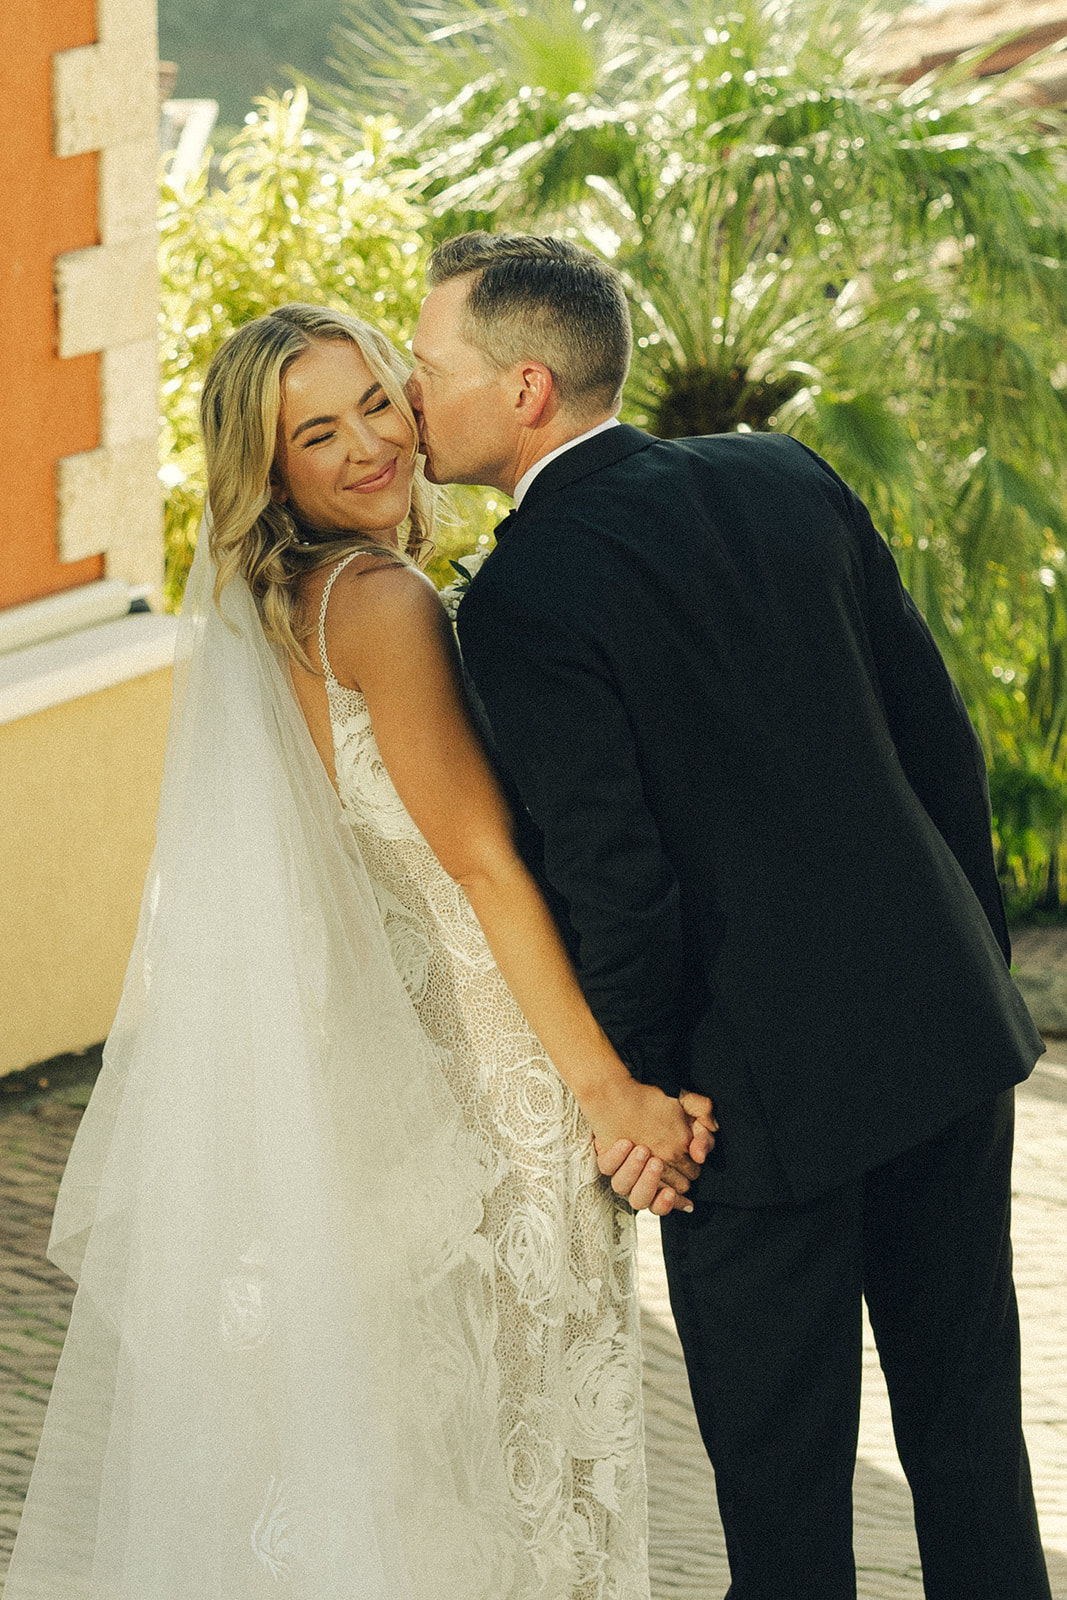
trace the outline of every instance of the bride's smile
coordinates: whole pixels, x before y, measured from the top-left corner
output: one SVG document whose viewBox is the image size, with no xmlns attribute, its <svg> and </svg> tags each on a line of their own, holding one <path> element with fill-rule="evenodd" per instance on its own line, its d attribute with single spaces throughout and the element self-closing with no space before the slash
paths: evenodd
<svg viewBox="0 0 1067 1600">
<path fill-rule="evenodd" d="M 345 492 L 365 493 L 372 493 L 389 486 L 393 481 L 396 475 L 396 464 L 395 460 L 386 464 L 383 469 L 360 480 L 345 486 Z"/>
</svg>

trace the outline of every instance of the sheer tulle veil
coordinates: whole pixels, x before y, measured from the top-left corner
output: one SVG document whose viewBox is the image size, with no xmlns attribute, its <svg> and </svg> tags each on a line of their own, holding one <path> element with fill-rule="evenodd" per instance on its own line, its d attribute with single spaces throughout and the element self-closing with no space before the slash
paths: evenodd
<svg viewBox="0 0 1067 1600">
<path fill-rule="evenodd" d="M 62 1185 L 49 1254 L 79 1286 L 4 1600 L 516 1600 L 529 1592 L 498 1439 L 491 1260 L 478 1227 L 490 1174 L 485 1152 L 465 1128 L 392 962 L 371 885 L 294 699 L 286 665 L 265 640 L 248 587 L 233 580 L 216 609 L 207 537 L 201 538 L 183 607 L 157 843 L 119 1013 Z"/>
</svg>

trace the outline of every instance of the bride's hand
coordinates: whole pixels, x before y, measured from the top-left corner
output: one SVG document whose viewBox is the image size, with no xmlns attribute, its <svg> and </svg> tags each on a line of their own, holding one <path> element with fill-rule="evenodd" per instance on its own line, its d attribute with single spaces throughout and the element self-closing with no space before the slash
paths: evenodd
<svg viewBox="0 0 1067 1600">
<path fill-rule="evenodd" d="M 682 1196 L 689 1183 L 684 1179 L 676 1187 L 672 1185 L 673 1172 L 665 1178 L 663 1162 L 654 1157 L 647 1148 L 624 1138 L 608 1145 L 594 1138 L 600 1173 L 611 1179 L 614 1192 L 628 1201 L 634 1210 L 649 1209 L 654 1215 L 665 1216 L 674 1208 L 691 1213 L 693 1204 Z M 683 1091 L 678 1099 L 689 1121 L 692 1137 L 688 1154 L 695 1160 L 702 1162 L 714 1144 L 714 1135 L 718 1130 L 711 1099 L 691 1091 Z"/>
<path fill-rule="evenodd" d="M 689 1096 L 689 1108 L 657 1088 L 629 1079 L 622 1083 L 615 1082 L 607 1093 L 581 1104 L 592 1127 L 598 1150 L 608 1149 L 622 1139 L 647 1150 L 648 1155 L 662 1163 L 662 1181 L 684 1195 L 713 1144 L 713 1120 L 710 1101 L 701 1096 Z"/>
</svg>

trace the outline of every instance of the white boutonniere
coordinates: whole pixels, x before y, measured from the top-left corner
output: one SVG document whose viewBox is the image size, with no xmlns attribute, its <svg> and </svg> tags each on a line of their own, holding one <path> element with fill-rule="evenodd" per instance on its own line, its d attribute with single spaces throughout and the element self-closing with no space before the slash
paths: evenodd
<svg viewBox="0 0 1067 1600">
<path fill-rule="evenodd" d="M 452 621 L 455 622 L 460 604 L 474 577 L 490 552 L 485 549 L 477 549 L 449 562 L 457 576 L 451 583 L 439 591 L 441 599 Z"/>
</svg>

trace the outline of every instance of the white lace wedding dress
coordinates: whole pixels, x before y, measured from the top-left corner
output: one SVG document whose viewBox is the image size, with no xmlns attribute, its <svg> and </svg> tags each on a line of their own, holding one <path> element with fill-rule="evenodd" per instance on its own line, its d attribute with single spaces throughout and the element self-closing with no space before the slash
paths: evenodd
<svg viewBox="0 0 1067 1600">
<path fill-rule="evenodd" d="M 384 773 L 363 699 L 328 677 L 340 802 L 315 751 L 281 656 L 267 643 L 248 585 L 231 579 L 216 606 L 209 540 L 202 535 L 183 603 L 157 843 L 118 1016 L 60 1188 L 49 1254 L 79 1285 L 5 1589 L 5 1600 L 648 1600 L 633 1224 L 598 1179 L 586 1129 L 496 971 L 465 897 L 439 866 Z"/>
<path fill-rule="evenodd" d="M 331 718 L 338 792 L 370 875 L 398 970 L 469 1127 L 492 1154 L 481 1225 L 493 1304 L 493 1347 L 499 1375 L 499 1438 L 530 1564 L 530 1592 L 543 1600 L 640 1600 L 648 1594 L 644 1459 L 640 1391 L 639 1311 L 635 1285 L 633 1217 L 617 1204 L 598 1174 L 586 1123 L 505 986 L 463 890 L 447 875 L 405 809 L 379 755 L 365 699 L 339 683 L 329 665 L 325 625 L 330 592 L 347 559 L 332 571 L 322 596 L 318 634 Z"/>
</svg>

